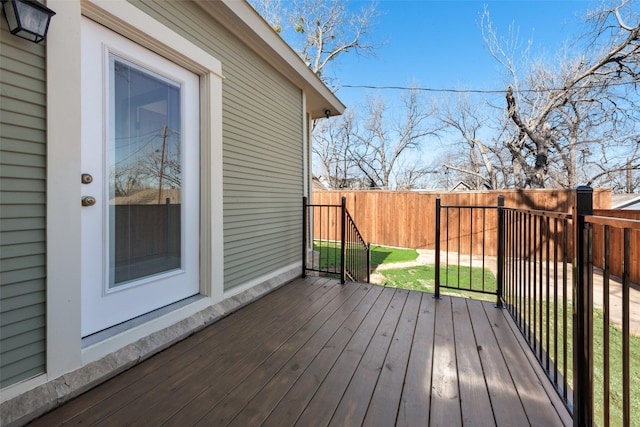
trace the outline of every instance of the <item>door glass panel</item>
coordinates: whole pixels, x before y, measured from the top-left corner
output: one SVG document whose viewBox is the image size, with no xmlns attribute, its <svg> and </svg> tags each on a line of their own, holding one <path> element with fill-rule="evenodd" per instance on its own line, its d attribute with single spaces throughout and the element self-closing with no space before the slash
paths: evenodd
<svg viewBox="0 0 640 427">
<path fill-rule="evenodd" d="M 110 128 L 108 146 L 109 226 L 109 287 L 114 288 L 145 277 L 161 274 L 181 267 L 181 194 L 182 184 L 181 163 L 181 85 L 111 54 L 110 59 Z"/>
</svg>

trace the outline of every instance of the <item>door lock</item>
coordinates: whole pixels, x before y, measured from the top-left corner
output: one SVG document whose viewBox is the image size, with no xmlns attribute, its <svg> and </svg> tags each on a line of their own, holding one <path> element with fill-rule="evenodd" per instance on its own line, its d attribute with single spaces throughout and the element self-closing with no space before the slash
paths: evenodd
<svg viewBox="0 0 640 427">
<path fill-rule="evenodd" d="M 81 180 L 82 184 L 88 184 L 92 183 L 93 179 L 92 175 L 85 173 L 84 172 L 81 176 Z"/>
<path fill-rule="evenodd" d="M 96 204 L 96 200 L 94 197 L 90 196 L 83 196 L 81 200 L 82 207 L 83 206 L 92 206 Z"/>
</svg>

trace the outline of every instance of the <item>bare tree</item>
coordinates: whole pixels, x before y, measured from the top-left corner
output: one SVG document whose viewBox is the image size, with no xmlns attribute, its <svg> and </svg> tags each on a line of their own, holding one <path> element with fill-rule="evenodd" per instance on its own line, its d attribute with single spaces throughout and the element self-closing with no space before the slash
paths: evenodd
<svg viewBox="0 0 640 427">
<path fill-rule="evenodd" d="M 481 100 L 474 103 L 470 101 L 468 94 L 460 93 L 453 103 L 444 101 L 440 110 L 440 117 L 445 127 L 459 137 L 460 153 L 464 155 L 451 158 L 442 162 L 443 167 L 459 173 L 459 179 L 472 188 L 477 189 L 497 189 L 501 186 L 498 179 L 499 173 L 503 171 L 497 158 L 500 154 L 500 148 L 493 139 L 484 143 L 483 138 L 492 131 L 488 125 L 491 110 L 487 103 Z"/>
<path fill-rule="evenodd" d="M 371 41 L 369 32 L 379 15 L 374 1 L 357 10 L 351 6 L 349 0 L 294 0 L 285 7 L 282 0 L 248 0 L 258 13 L 285 39 L 312 70 L 327 84 L 332 83 L 328 70 L 333 62 L 347 54 L 372 55 L 378 46 Z M 314 173 L 326 177 L 325 181 L 331 188 L 344 188 L 355 178 L 363 178 L 354 170 L 358 169 L 353 159 L 349 157 L 352 132 L 349 128 L 354 124 L 354 117 L 347 114 L 346 117 L 312 121 L 314 164 L 317 168 Z M 333 84 L 335 90 L 337 86 Z"/>
<path fill-rule="evenodd" d="M 378 188 L 389 189 L 396 185 L 392 181 L 393 174 L 402 174 L 399 170 L 401 157 L 407 152 L 420 149 L 427 136 L 437 136 L 438 129 L 432 120 L 433 116 L 433 109 L 425 106 L 417 90 L 411 90 L 402 96 L 402 109 L 398 119 L 388 117 L 390 110 L 386 101 L 381 98 L 368 98 L 365 110 L 365 116 L 362 129 L 354 125 L 352 132 L 352 143 L 349 148 L 351 157 L 363 175 Z M 412 166 L 413 181 L 419 178 L 416 174 L 420 169 Z M 427 173 L 426 168 L 423 173 Z"/>
<path fill-rule="evenodd" d="M 605 8 L 590 15 L 591 31 L 581 43 L 584 53 L 574 58 L 562 58 L 560 65 L 554 68 L 538 64 L 530 68 L 525 90 L 513 58 L 505 54 L 510 51 L 502 47 L 490 24 L 485 24 L 484 38 L 492 55 L 505 66 L 513 82 L 508 88 L 506 94 L 507 116 L 517 130 L 505 144 L 513 159 L 515 173 L 522 173 L 524 180 L 515 185 L 542 188 L 552 180 L 554 185 L 569 187 L 586 178 L 578 173 L 592 164 L 608 163 L 608 170 L 619 172 L 627 167 L 616 164 L 604 148 L 618 145 L 623 150 L 637 142 L 637 87 L 640 75 L 640 15 L 628 8 L 629 1 L 623 0 L 614 7 Z M 597 145 L 602 149 L 596 150 L 593 145 Z M 631 167 L 638 162 L 632 160 Z M 601 155 L 595 156 L 597 150 Z M 488 12 L 485 18 L 488 23 Z"/>
<path fill-rule="evenodd" d="M 142 172 L 136 165 L 132 166 L 128 166 L 117 168 L 111 168 L 110 173 L 110 181 L 113 186 L 114 196 L 117 197 L 128 196 L 139 190 L 143 189 L 145 182 Z"/>
<path fill-rule="evenodd" d="M 284 8 L 282 0 L 250 0 L 251 4 L 262 17 L 277 31 L 282 35 L 311 69 L 315 73 L 327 83 L 330 82 L 325 72 L 327 66 L 341 56 L 350 53 L 365 55 L 372 55 L 377 47 L 369 38 L 369 32 L 378 14 L 376 4 L 372 2 L 356 11 L 349 7 L 349 0 L 296 0 L 291 3 L 290 7 Z"/>
<path fill-rule="evenodd" d="M 283 29 L 283 21 L 287 20 L 288 11 L 284 6 L 282 0 L 250 0 L 249 2 L 251 5 L 258 13 L 277 33 L 281 33 Z"/>
<path fill-rule="evenodd" d="M 424 166 L 415 161 L 400 161 L 397 168 L 394 172 L 395 190 L 411 190 L 432 188 L 434 183 L 429 179 L 438 174 L 438 168 L 432 165 L 428 166 Z"/>
<path fill-rule="evenodd" d="M 314 139 L 313 150 L 317 163 L 314 169 L 317 171 L 317 175 L 324 177 L 325 183 L 332 189 L 348 188 L 349 180 L 354 177 L 354 173 L 355 165 L 349 154 L 350 140 L 352 134 L 355 117 L 353 111 L 347 110 L 344 115 L 320 121 L 314 131 Z"/>
<path fill-rule="evenodd" d="M 181 175 L 182 160 L 180 150 L 180 135 L 176 133 L 172 133 L 172 137 L 167 137 L 163 153 L 163 147 L 153 147 L 146 151 L 144 155 L 140 157 L 137 166 L 139 173 L 154 185 L 158 185 L 162 188 L 180 188 L 182 184 L 182 173 Z"/>
</svg>

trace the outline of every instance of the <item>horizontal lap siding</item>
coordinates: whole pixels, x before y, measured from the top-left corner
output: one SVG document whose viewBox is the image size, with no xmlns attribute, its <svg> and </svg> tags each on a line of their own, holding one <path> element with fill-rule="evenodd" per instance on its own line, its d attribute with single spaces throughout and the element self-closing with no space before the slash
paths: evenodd
<svg viewBox="0 0 640 427">
<path fill-rule="evenodd" d="M 195 4 L 183 2 L 148 2 L 144 1 L 135 5 L 211 54 L 222 62 L 223 82 L 223 181 L 224 225 L 224 264 L 225 290 L 241 285 L 300 260 L 301 244 L 301 219 L 300 206 L 303 189 L 303 162 L 302 93 L 272 67 L 212 20 Z"/>
<path fill-rule="evenodd" d="M 4 387 L 45 372 L 46 330 L 45 319 L 46 297 L 46 116 L 46 89 L 45 46 L 31 43 L 10 35 L 7 30 L 4 18 L 0 18 L 1 25 L 0 52 L 0 387 Z"/>
</svg>

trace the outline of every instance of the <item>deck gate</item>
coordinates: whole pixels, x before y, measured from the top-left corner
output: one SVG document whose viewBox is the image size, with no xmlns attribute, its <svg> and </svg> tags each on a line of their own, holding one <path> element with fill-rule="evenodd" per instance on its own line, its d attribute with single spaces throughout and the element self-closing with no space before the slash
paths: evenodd
<svg viewBox="0 0 640 427">
<path fill-rule="evenodd" d="M 308 204 L 308 200 L 304 196 L 303 201 L 303 259 L 302 274 L 304 278 L 309 271 L 339 276 L 342 284 L 347 280 L 370 283 L 370 246 L 364 239 L 346 207 L 346 197 L 342 197 L 341 205 L 330 205 L 326 204 L 318 205 Z"/>
</svg>

